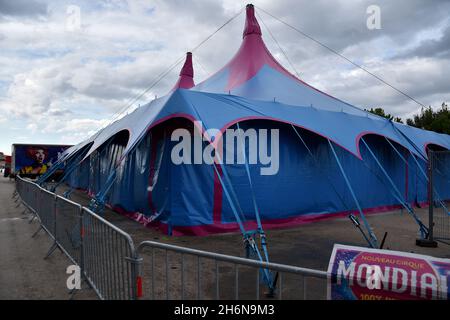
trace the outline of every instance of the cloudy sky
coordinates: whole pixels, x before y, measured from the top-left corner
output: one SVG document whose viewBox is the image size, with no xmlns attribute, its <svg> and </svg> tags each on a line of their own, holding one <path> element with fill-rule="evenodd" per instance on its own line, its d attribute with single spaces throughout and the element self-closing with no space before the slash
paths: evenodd
<svg viewBox="0 0 450 320">
<path fill-rule="evenodd" d="M 150 0 L 56 1 L 34 0 L 0 0 L 0 150 L 9 153 L 12 143 L 77 143 L 111 121 L 132 99 L 150 86 L 161 73 L 244 7 L 247 1 L 225 0 Z M 424 104 L 438 108 L 441 103 L 450 101 L 450 1 L 446 0 L 353 0 L 304 0 L 254 0 L 254 4 L 296 27 L 363 66 Z M 257 8 L 258 17 L 264 21 L 284 50 L 303 80 L 337 97 L 363 108 L 382 106 L 390 113 L 405 118 L 419 111 L 420 107 L 374 78 L 272 18 Z M 239 47 L 244 21 L 243 12 L 194 53 L 195 82 L 200 82 L 222 67 Z M 175 83 L 181 64 L 132 106 L 136 106 L 168 92 Z M 270 50 L 289 71 L 295 72 L 262 24 L 263 36 Z M 367 7 L 375 4 L 380 7 L 381 29 L 367 29 Z"/>
</svg>

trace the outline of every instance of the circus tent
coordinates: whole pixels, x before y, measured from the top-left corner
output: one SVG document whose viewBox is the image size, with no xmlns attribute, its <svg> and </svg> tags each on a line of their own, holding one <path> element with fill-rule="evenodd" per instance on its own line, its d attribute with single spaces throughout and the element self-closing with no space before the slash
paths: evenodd
<svg viewBox="0 0 450 320">
<path fill-rule="evenodd" d="M 415 219 L 414 206 L 428 202 L 428 186 L 425 174 L 428 148 L 450 148 L 450 136 L 414 128 L 376 116 L 317 89 L 287 71 L 271 54 L 264 43 L 263 36 L 252 5 L 247 5 L 242 44 L 234 57 L 213 75 L 195 86 L 192 53 L 188 53 L 178 80 L 169 93 L 140 107 L 64 153 L 59 165 L 66 167 L 66 181 L 72 189 L 84 189 L 93 197 L 93 209 L 106 205 L 148 226 L 155 226 L 172 235 L 203 235 L 219 232 L 240 231 L 244 233 L 271 227 L 286 227 L 327 218 L 352 214 L 361 215 L 405 207 Z M 267 130 L 278 134 L 278 168 L 274 174 L 262 175 L 260 170 L 268 164 L 255 163 L 175 164 L 171 159 L 171 153 L 178 141 L 173 141 L 173 133 L 182 127 L 194 136 L 205 134 L 203 144 L 217 148 L 220 142 L 226 139 L 223 134 L 227 129 L 254 130 L 259 137 Z M 243 152 L 247 160 L 250 152 L 248 145 L 233 145 L 235 153 Z M 426 228 L 419 222 L 420 231 L 426 232 Z"/>
</svg>

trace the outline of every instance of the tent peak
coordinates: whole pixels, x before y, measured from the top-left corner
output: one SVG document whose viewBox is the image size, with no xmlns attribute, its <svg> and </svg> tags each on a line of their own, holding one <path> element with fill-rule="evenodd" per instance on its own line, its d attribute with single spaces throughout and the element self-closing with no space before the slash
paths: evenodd
<svg viewBox="0 0 450 320">
<path fill-rule="evenodd" d="M 175 90 L 180 88 L 185 89 L 189 89 L 195 86 L 194 80 L 193 79 L 194 73 L 192 59 L 192 55 L 191 51 L 186 53 L 186 58 L 183 66 L 179 74 L 179 78 L 177 82 L 172 90 Z"/>
<path fill-rule="evenodd" d="M 245 26 L 243 34 L 243 38 L 244 38 L 248 35 L 253 34 L 262 35 L 261 29 L 255 15 L 254 5 L 252 4 L 247 4 L 246 9 L 246 19 Z"/>
<path fill-rule="evenodd" d="M 194 74 L 192 60 L 192 52 L 187 52 L 185 62 L 181 70 L 179 75 L 182 76 L 187 76 L 193 78 Z"/>
</svg>

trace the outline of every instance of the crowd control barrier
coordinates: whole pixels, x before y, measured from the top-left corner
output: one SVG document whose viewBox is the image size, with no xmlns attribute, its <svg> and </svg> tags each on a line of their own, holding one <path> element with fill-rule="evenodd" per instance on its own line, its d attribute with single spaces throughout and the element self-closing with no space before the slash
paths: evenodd
<svg viewBox="0 0 450 320">
<path fill-rule="evenodd" d="M 53 244 L 45 258 L 49 257 L 55 249 L 59 249 L 69 258 L 72 263 L 80 267 L 81 274 L 100 299 L 111 300 L 160 299 L 317 299 L 326 299 L 327 281 L 327 272 L 266 262 L 150 241 L 144 241 L 136 248 L 130 235 L 85 207 L 49 191 L 30 181 L 17 176 L 15 193 L 24 205 L 39 222 L 40 226 L 35 235 L 42 229 L 53 239 Z M 267 286 L 262 280 L 262 272 L 271 272 L 274 280 L 273 286 L 274 290 L 267 290 Z"/>
</svg>

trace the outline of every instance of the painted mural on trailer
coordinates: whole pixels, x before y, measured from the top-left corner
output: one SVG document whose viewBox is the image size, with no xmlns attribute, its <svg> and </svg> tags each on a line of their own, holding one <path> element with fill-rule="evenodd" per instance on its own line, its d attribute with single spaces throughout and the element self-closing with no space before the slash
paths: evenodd
<svg viewBox="0 0 450 320">
<path fill-rule="evenodd" d="M 47 172 L 47 171 L 58 159 L 58 157 L 70 146 L 53 145 L 55 146 L 43 145 L 42 146 L 36 145 L 15 145 L 15 172 L 23 176 L 26 175 L 41 175 Z"/>
</svg>

